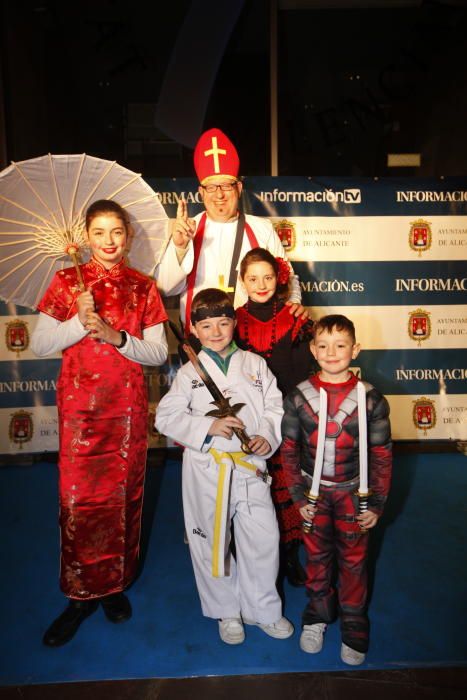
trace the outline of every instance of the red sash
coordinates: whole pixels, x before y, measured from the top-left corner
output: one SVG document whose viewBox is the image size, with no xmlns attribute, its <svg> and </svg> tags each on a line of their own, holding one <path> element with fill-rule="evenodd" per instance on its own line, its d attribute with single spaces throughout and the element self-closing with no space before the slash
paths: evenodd
<svg viewBox="0 0 467 700">
<path fill-rule="evenodd" d="M 187 278 L 187 290 L 185 316 L 185 335 L 187 336 L 189 332 L 190 324 L 191 307 L 196 279 L 197 270 L 199 258 L 204 236 L 206 220 L 207 216 L 205 211 L 200 220 L 194 239 L 194 260 L 193 267 Z M 245 220 L 245 229 L 251 249 L 259 246 L 257 239 L 250 225 Z"/>
</svg>

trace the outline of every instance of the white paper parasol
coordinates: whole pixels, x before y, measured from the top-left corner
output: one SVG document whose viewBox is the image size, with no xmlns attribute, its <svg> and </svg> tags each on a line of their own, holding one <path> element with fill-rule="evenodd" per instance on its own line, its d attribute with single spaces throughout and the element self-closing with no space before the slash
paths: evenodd
<svg viewBox="0 0 467 700">
<path fill-rule="evenodd" d="M 125 209 L 134 232 L 128 259 L 130 266 L 150 275 L 168 235 L 168 218 L 158 197 L 141 176 L 113 162 L 83 154 L 71 155 L 49 155 L 12 164 L 0 173 L 0 298 L 31 308 L 36 307 L 48 286 L 54 273 L 73 264 L 68 251 L 75 243 L 83 262 L 89 258 L 85 232 L 84 217 L 87 208 L 94 200 L 113 199 Z"/>
</svg>

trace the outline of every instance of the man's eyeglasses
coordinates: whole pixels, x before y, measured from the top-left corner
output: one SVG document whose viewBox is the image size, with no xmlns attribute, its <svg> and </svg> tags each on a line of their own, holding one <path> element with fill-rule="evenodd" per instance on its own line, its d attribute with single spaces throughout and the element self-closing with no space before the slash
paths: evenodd
<svg viewBox="0 0 467 700">
<path fill-rule="evenodd" d="M 200 185 L 208 193 L 215 193 L 219 189 L 224 192 L 229 192 L 236 188 L 237 180 L 233 182 L 217 184 Z"/>
</svg>

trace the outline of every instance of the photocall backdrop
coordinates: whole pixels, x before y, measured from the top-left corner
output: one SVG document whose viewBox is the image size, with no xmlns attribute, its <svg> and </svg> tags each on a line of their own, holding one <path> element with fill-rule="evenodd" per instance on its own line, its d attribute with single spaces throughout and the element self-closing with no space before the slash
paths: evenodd
<svg viewBox="0 0 467 700">
<path fill-rule="evenodd" d="M 303 303 L 310 307 L 314 319 L 326 313 L 344 313 L 354 321 L 362 350 L 352 369 L 385 393 L 390 403 L 393 435 L 396 440 L 467 440 L 467 370 L 465 349 L 467 345 L 467 178 L 421 179 L 364 179 L 285 177 L 247 177 L 244 182 L 243 207 L 246 213 L 270 218 L 301 281 Z M 55 392 L 60 356 L 38 361 L 30 350 L 29 341 L 37 315 L 16 305 L 0 303 L 2 331 L 0 349 L 0 453 L 57 451 L 58 439 Z M 148 179 L 149 184 L 158 192 L 169 217 L 175 217 L 178 198 L 184 194 L 190 217 L 202 209 L 195 179 Z M 161 368 L 145 368 L 149 390 L 151 411 L 147 421 L 151 448 L 165 443 L 152 429 L 154 409 L 160 396 L 168 389 L 179 365 L 175 340 L 171 338 L 169 362 Z M 166 300 L 170 316 L 177 320 L 177 298 Z"/>
</svg>

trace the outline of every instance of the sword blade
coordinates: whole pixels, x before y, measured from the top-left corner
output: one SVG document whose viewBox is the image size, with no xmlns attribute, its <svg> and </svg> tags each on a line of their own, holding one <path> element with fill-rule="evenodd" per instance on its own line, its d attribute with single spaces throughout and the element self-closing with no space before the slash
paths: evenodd
<svg viewBox="0 0 467 700">
<path fill-rule="evenodd" d="M 203 381 L 213 397 L 217 401 L 228 401 L 216 384 L 204 366 L 200 361 L 196 353 L 188 342 L 183 342 L 183 349 L 187 355 L 190 361 Z"/>
<path fill-rule="evenodd" d="M 206 369 L 189 343 L 183 342 L 183 349 L 194 367 L 215 400 L 214 403 L 222 406 L 223 416 L 228 415 L 235 416 L 238 411 L 244 404 L 236 404 L 233 406 L 230 405 L 230 399 L 224 396 Z M 251 454 L 251 450 L 247 447 L 250 439 L 245 430 L 240 428 L 231 428 L 241 442 L 242 450 L 247 454 Z M 205 415 L 213 415 L 218 412 L 214 410 Z"/>
</svg>

